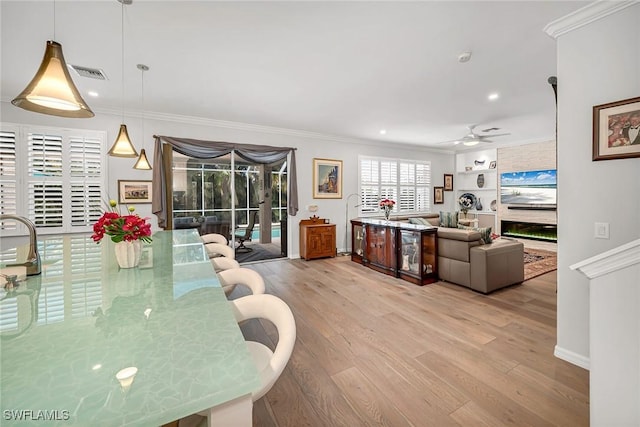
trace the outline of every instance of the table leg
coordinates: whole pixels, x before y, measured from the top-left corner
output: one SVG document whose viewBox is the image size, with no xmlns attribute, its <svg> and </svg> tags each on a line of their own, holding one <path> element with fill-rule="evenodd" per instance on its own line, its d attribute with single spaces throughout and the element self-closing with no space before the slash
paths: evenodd
<svg viewBox="0 0 640 427">
<path fill-rule="evenodd" d="M 253 402 L 250 394 L 235 399 L 217 406 L 210 409 L 208 415 L 208 427 L 252 427 L 252 416 Z"/>
</svg>

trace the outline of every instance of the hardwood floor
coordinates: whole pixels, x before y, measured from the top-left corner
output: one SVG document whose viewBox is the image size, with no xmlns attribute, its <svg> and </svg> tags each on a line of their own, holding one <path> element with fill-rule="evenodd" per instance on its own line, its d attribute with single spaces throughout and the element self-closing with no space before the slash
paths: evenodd
<svg viewBox="0 0 640 427">
<path fill-rule="evenodd" d="M 278 296 L 288 303 L 294 313 L 297 325 L 296 347 L 284 373 L 266 396 L 254 404 L 254 426 L 361 426 L 365 425 L 414 426 L 583 426 L 589 425 L 588 372 L 554 357 L 556 314 L 555 271 L 486 296 L 456 285 L 441 282 L 421 287 L 379 273 L 351 262 L 348 256 L 321 260 L 279 260 L 248 266 L 263 275 L 267 284 L 267 292 Z M 274 328 L 266 322 L 252 321 L 242 329 L 247 337 L 267 343 L 277 338 Z"/>
</svg>

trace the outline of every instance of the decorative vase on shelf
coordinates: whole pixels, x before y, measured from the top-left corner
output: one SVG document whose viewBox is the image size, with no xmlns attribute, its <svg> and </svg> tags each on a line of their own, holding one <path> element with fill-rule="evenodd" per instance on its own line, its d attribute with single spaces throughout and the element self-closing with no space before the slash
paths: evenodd
<svg viewBox="0 0 640 427">
<path fill-rule="evenodd" d="M 120 268 L 132 268 L 138 266 L 141 256 L 141 243 L 138 239 L 133 241 L 124 241 L 115 243 L 115 253 L 116 259 Z"/>
<path fill-rule="evenodd" d="M 477 185 L 479 188 L 483 188 L 485 183 L 485 179 L 484 174 L 479 174 L 477 178 Z"/>
<path fill-rule="evenodd" d="M 483 208 L 483 206 L 481 202 L 481 198 L 479 197 L 477 198 L 476 207 L 475 205 L 476 210 L 481 211 Z"/>
</svg>

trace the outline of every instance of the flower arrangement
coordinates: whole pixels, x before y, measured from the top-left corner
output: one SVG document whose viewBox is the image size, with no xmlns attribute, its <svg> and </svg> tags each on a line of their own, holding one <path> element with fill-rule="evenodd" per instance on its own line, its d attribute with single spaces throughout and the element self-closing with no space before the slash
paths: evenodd
<svg viewBox="0 0 640 427">
<path fill-rule="evenodd" d="M 386 198 L 379 202 L 379 206 L 383 211 L 386 219 L 388 220 L 389 218 L 390 213 L 394 206 L 396 202 L 390 199 Z"/>
<path fill-rule="evenodd" d="M 379 203 L 380 208 L 384 210 L 387 209 L 391 210 L 395 204 L 395 201 L 386 198 L 382 200 Z"/>
<path fill-rule="evenodd" d="M 133 214 L 135 207 L 131 206 L 127 207 L 128 214 L 124 215 L 120 214 L 117 208 L 117 202 L 110 199 L 109 204 L 110 209 L 102 215 L 100 219 L 94 224 L 93 229 L 94 233 L 91 237 L 97 244 L 101 241 L 105 234 L 111 236 L 111 240 L 116 243 L 124 241 L 130 241 L 140 240 L 149 244 L 152 241 L 151 234 L 151 225 L 147 222 L 148 218 L 141 218 L 138 214 Z"/>
</svg>

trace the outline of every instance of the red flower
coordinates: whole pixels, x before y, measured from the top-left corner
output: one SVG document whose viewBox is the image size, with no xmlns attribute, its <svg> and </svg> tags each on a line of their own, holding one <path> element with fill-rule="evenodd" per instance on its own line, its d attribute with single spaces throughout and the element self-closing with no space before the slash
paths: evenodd
<svg viewBox="0 0 640 427">
<path fill-rule="evenodd" d="M 151 225 L 146 221 L 150 218 L 142 218 L 136 214 L 122 215 L 114 211 L 109 211 L 104 213 L 98 221 L 93 226 L 94 233 L 91 237 L 97 244 L 101 241 L 105 234 L 111 236 L 111 240 L 114 242 L 142 240 L 144 242 L 151 242 Z M 110 201 L 111 208 L 115 208 L 116 204 L 115 201 Z M 132 212 L 136 209 L 130 207 L 128 212 Z"/>
</svg>

